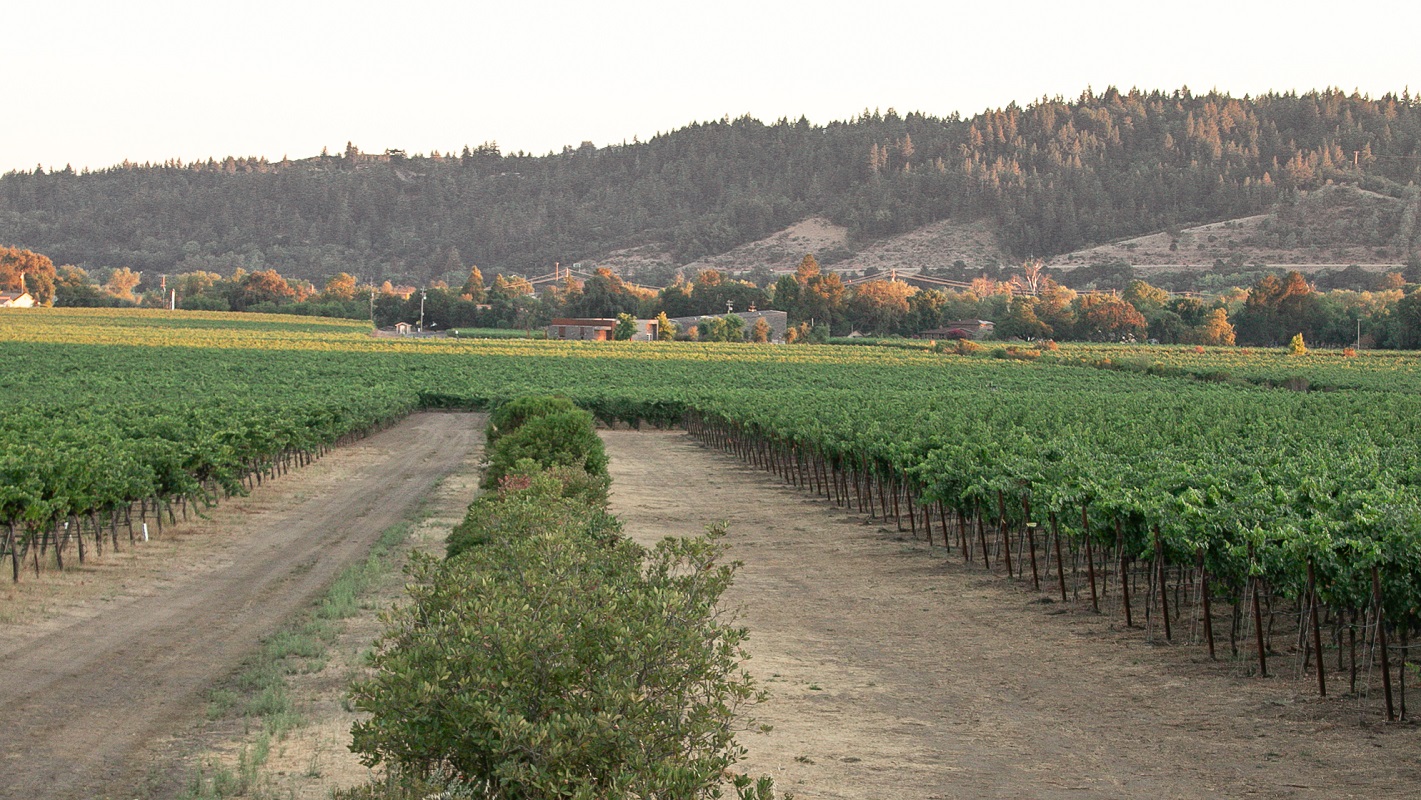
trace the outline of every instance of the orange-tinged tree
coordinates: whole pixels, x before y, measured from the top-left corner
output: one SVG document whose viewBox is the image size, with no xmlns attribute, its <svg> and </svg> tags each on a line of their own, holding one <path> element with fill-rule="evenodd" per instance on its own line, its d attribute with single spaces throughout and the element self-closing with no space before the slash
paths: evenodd
<svg viewBox="0 0 1421 800">
<path fill-rule="evenodd" d="M 1207 314 L 1203 323 L 1198 330 L 1198 340 L 1200 344 L 1218 346 L 1234 346 L 1236 339 L 1234 326 L 1228 321 L 1226 309 L 1220 308 L 1215 308 Z"/>
<path fill-rule="evenodd" d="M 128 302 L 138 302 L 133 290 L 141 283 L 141 274 L 125 266 L 112 271 L 104 288 L 108 293 L 121 300 Z"/>
<path fill-rule="evenodd" d="M 852 298 L 848 301 L 849 318 L 856 328 L 865 332 L 887 334 L 896 333 L 909 311 L 909 297 L 917 290 L 903 281 L 873 280 L 854 286 Z"/>
<path fill-rule="evenodd" d="M 1138 338 L 1144 334 L 1146 325 L 1144 317 L 1131 305 L 1117 296 L 1101 294 L 1087 294 L 1078 298 L 1079 319 L 1078 326 L 1078 336 L 1093 341 L 1119 341 L 1133 337 Z"/>
<path fill-rule="evenodd" d="M 357 286 L 357 282 L 355 278 L 344 271 L 330 278 L 326 283 L 323 292 L 323 298 L 330 300 L 348 301 L 354 299 Z"/>
<path fill-rule="evenodd" d="M 243 310 L 248 306 L 263 302 L 278 303 L 293 299 L 296 293 L 284 277 L 273 269 L 255 271 L 245 275 L 237 288 L 236 296 L 232 305 L 234 310 Z"/>
<path fill-rule="evenodd" d="M 5 247 L 0 247 L 0 290 L 9 291 L 28 291 L 39 305 L 52 305 L 54 296 L 56 275 L 55 266 L 48 257 L 28 250 Z"/>
</svg>

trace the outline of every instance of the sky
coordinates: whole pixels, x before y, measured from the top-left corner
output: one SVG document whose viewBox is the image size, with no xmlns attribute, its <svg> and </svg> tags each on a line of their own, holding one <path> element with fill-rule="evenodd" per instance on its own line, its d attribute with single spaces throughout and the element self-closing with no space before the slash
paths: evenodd
<svg viewBox="0 0 1421 800">
<path fill-rule="evenodd" d="M 501 3 L 415 0 L 378 6 L 316 1 L 45 0 L 2 4 L 0 27 L 8 33 L 0 58 L 0 172 L 49 168 L 99 169 L 119 163 L 252 156 L 303 158 L 354 143 L 363 151 L 447 152 L 493 140 L 504 151 L 540 154 L 589 141 L 599 146 L 649 138 L 695 122 L 749 114 L 765 121 L 804 116 L 816 124 L 851 118 L 868 109 L 969 116 L 982 110 L 1106 88 L 1221 90 L 1236 95 L 1336 87 L 1372 95 L 1421 89 L 1421 2 L 1384 0 L 1368 4 L 1227 2 L 854 2 L 643 2 L 636 0 Z"/>
</svg>

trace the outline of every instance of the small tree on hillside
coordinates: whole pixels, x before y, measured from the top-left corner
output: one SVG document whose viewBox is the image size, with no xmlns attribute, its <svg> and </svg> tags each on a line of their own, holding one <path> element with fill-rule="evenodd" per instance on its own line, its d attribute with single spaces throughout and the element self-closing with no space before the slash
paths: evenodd
<svg viewBox="0 0 1421 800">
<path fill-rule="evenodd" d="M 1296 333 L 1289 342 L 1288 350 L 1291 355 L 1305 355 L 1308 351 L 1302 333 Z"/>
<path fill-rule="evenodd" d="M 770 326 L 764 317 L 757 319 L 752 329 L 751 336 L 751 341 L 758 343 L 769 343 L 772 331 Z"/>
</svg>

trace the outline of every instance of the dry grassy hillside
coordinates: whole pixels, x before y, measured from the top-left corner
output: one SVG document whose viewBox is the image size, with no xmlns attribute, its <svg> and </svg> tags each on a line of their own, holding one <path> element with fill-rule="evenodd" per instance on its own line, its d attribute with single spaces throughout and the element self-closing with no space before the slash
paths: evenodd
<svg viewBox="0 0 1421 800">
<path fill-rule="evenodd" d="M 881 271 L 915 272 L 922 269 L 948 267 L 960 260 L 971 268 L 1000 264 L 1009 265 L 1017 261 L 1005 252 L 992 225 L 984 220 L 965 222 L 943 220 L 901 235 L 876 241 L 866 246 L 855 255 L 835 265 L 838 270 L 860 270 L 875 266 Z"/>
<path fill-rule="evenodd" d="M 1421 243 L 1416 197 L 1395 198 L 1347 186 L 1329 186 L 1277 205 L 1268 213 L 1150 234 L 1057 256 L 1048 261 L 1053 268 L 1066 269 L 1123 260 L 1142 272 L 1208 271 L 1220 267 L 1236 271 L 1258 264 L 1296 268 L 1304 272 L 1358 265 L 1376 272 L 1399 270 Z M 847 228 L 814 216 L 760 240 L 679 266 L 688 277 L 708 268 L 732 274 L 762 268 L 782 272 L 793 270 L 806 253 L 813 253 L 822 265 L 844 272 L 871 269 L 912 273 L 925 269 L 949 267 L 959 260 L 973 270 L 998 264 L 1008 266 L 1022 261 L 1007 252 L 989 220 L 943 220 L 906 233 L 868 242 L 852 242 Z M 665 270 L 678 266 L 667 247 L 653 244 L 611 252 L 593 262 L 630 276 L 648 270 Z"/>
<path fill-rule="evenodd" d="M 1014 263 L 1014 259 L 1006 253 L 990 223 L 984 220 L 965 222 L 944 220 L 901 235 L 884 238 L 857 246 L 850 240 L 847 228 L 818 217 L 807 219 L 763 239 L 740 246 L 722 254 L 702 258 L 681 266 L 685 275 L 692 276 L 705 268 L 734 273 L 763 268 L 783 272 L 793 271 L 806 254 L 813 254 L 822 265 L 840 271 L 861 271 L 872 267 L 882 271 L 916 272 L 924 268 L 947 267 L 960 260 L 971 267 Z M 622 274 L 634 275 L 642 270 L 667 268 L 675 263 L 667 248 L 656 244 L 611 252 L 595 260 L 595 266 L 608 267 Z"/>
<path fill-rule="evenodd" d="M 1142 236 L 1061 255 L 1050 260 L 1050 265 L 1060 270 L 1123 259 L 1143 271 L 1211 270 L 1219 261 L 1235 269 L 1258 263 L 1295 267 L 1301 271 L 1342 268 L 1354 264 L 1375 271 L 1397 270 L 1416 246 L 1416 233 L 1405 224 L 1407 201 L 1345 186 L 1330 186 L 1303 196 L 1294 203 L 1281 203 L 1268 214 L 1244 217 Z"/>
<path fill-rule="evenodd" d="M 760 240 L 742 245 L 722 254 L 702 258 L 685 265 L 685 274 L 692 275 L 701 270 L 712 268 L 724 272 L 733 272 L 765 267 L 780 271 L 794 270 L 805 254 L 813 253 L 822 264 L 831 264 L 851 254 L 847 228 L 814 216 Z"/>
<path fill-rule="evenodd" d="M 660 270 L 676 267 L 676 260 L 665 246 L 657 244 L 650 244 L 610 252 L 590 262 L 591 266 L 608 268 L 621 275 L 630 277 L 649 270 Z"/>
</svg>

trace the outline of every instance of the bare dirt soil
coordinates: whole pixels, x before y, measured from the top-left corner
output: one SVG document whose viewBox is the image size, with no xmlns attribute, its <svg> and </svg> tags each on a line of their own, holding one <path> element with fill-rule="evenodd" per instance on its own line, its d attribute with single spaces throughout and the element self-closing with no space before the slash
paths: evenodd
<svg viewBox="0 0 1421 800">
<path fill-rule="evenodd" d="M 303 722 L 274 743 L 258 781 L 260 796 L 304 800 L 325 800 L 334 788 L 350 788 L 379 778 L 383 774 L 365 767 L 350 749 L 352 725 L 360 715 L 344 702 L 352 680 L 371 671 L 364 658 L 385 627 L 380 612 L 408 600 L 402 569 L 411 550 L 443 557 L 447 535 L 464 518 L 469 504 L 479 491 L 483 453 L 481 434 L 479 446 L 469 451 L 424 499 L 412 528 L 383 579 L 361 602 L 362 612 L 344 621 L 338 639 L 328 648 L 326 664 L 320 671 L 287 677 L 288 694 Z M 212 762 L 235 771 L 243 747 L 251 747 L 255 734 L 243 733 L 236 719 L 202 729 L 195 738 L 206 745 L 189 759 L 190 769 L 206 768 Z M 467 424 L 483 434 L 487 417 L 477 413 Z"/>
<path fill-rule="evenodd" d="M 749 773 L 773 775 L 778 787 L 802 798 L 1192 798 L 1213 797 L 1324 798 L 1414 796 L 1421 774 L 1421 732 L 1411 725 L 1381 725 L 1377 698 L 1318 700 L 1304 680 L 1244 678 L 1228 666 L 1209 662 L 1196 646 L 1148 644 L 1138 630 L 1123 631 L 1117 620 L 1058 602 L 897 532 L 817 500 L 723 454 L 704 449 L 684 433 L 603 432 L 612 458 L 613 506 L 633 538 L 648 545 L 665 535 L 692 535 L 715 521 L 728 520 L 732 556 L 745 563 L 727 600 L 738 605 L 751 632 L 749 668 L 773 694 L 755 715 L 775 728 L 769 735 L 744 734 Z"/>
<path fill-rule="evenodd" d="M 173 736 L 204 716 L 204 691 L 231 673 L 262 639 L 317 596 L 343 567 L 362 558 L 383 530 L 409 517 L 434 484 L 467 458 L 482 440 L 480 426 L 471 414 L 421 414 L 263 486 L 246 498 L 227 500 L 203 520 L 168 530 L 168 536 L 59 575 L 49 574 L 3 590 L 5 616 L 0 633 L 0 798 L 126 798 L 168 794 L 181 775 L 184 740 Z"/>
</svg>

